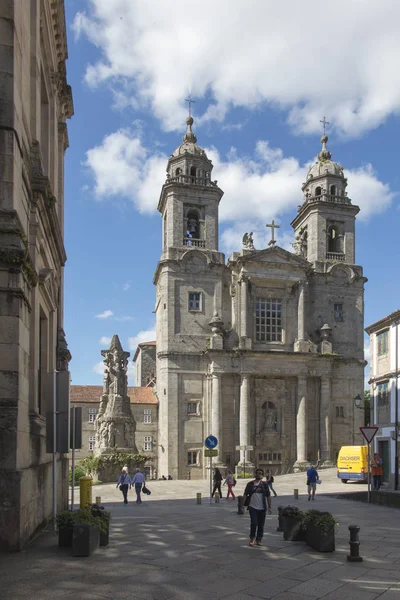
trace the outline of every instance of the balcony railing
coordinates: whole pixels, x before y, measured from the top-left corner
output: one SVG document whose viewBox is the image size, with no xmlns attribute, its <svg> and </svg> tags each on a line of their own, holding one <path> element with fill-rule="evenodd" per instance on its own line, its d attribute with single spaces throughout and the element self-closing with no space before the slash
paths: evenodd
<svg viewBox="0 0 400 600">
<path fill-rule="evenodd" d="M 197 177 L 188 175 L 180 174 L 177 176 L 170 176 L 168 173 L 166 179 L 166 184 L 173 183 L 179 183 L 187 185 L 210 186 L 217 187 L 218 183 L 217 180 L 212 181 L 207 177 Z"/>
<path fill-rule="evenodd" d="M 185 246 L 194 247 L 205 248 L 205 240 L 198 239 L 185 237 L 183 240 L 183 245 Z"/>
<path fill-rule="evenodd" d="M 341 253 L 326 252 L 326 259 L 328 260 L 345 261 L 345 254 Z"/>
<path fill-rule="evenodd" d="M 337 195 L 325 194 L 321 194 L 316 196 L 310 196 L 306 197 L 306 202 L 309 203 L 321 202 L 325 202 L 344 205 L 351 205 L 351 200 L 346 196 L 341 195 L 341 196 Z"/>
</svg>

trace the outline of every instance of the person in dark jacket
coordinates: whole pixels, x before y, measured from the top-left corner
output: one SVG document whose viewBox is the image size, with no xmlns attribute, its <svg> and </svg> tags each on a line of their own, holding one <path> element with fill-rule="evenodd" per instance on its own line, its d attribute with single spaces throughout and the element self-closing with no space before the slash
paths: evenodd
<svg viewBox="0 0 400 600">
<path fill-rule="evenodd" d="M 255 473 L 255 479 L 247 484 L 244 493 L 244 505 L 248 507 L 251 522 L 250 527 L 250 538 L 249 545 L 254 546 L 255 542 L 258 546 L 262 546 L 262 537 L 263 537 L 266 514 L 271 514 L 272 507 L 270 489 L 268 483 L 263 481 L 264 473 L 262 469 L 257 469 Z"/>
<path fill-rule="evenodd" d="M 216 468 L 214 472 L 214 477 L 213 479 L 214 485 L 212 493 L 212 497 L 214 497 L 215 492 L 218 491 L 220 499 L 222 496 L 221 485 L 223 478 L 218 468 Z"/>
</svg>

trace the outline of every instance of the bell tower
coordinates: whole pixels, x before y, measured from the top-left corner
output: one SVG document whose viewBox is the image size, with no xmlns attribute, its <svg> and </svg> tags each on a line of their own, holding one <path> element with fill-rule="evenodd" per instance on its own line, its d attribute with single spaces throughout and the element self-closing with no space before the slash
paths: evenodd
<svg viewBox="0 0 400 600">
<path fill-rule="evenodd" d="M 350 264 L 355 264 L 355 218 L 360 209 L 352 203 L 346 192 L 347 182 L 341 165 L 331 160 L 331 153 L 327 148 L 328 137 L 324 134 L 321 138 L 322 148 L 318 155 L 316 163 L 309 169 L 306 180 L 302 187 L 304 198 L 303 204 L 298 208 L 298 214 L 291 224 L 294 229 L 295 237 L 294 248 L 296 253 L 302 256 L 313 264 L 339 262 Z"/>
<path fill-rule="evenodd" d="M 188 248 L 194 248 L 218 251 L 218 206 L 223 193 L 215 181 L 211 180 L 213 165 L 202 148 L 197 145 L 197 139 L 192 130 L 193 117 L 189 116 L 186 121 L 187 127 L 182 143 L 171 155 L 168 162 L 166 180 L 161 192 L 158 209 L 163 219 L 163 258 L 167 257 L 169 249 L 174 248 L 184 252 Z"/>
</svg>

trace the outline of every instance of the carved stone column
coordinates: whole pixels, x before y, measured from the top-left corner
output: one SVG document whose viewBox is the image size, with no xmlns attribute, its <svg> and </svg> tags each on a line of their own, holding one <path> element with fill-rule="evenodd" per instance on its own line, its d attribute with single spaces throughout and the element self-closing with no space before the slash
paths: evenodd
<svg viewBox="0 0 400 600">
<path fill-rule="evenodd" d="M 296 417 L 296 436 L 297 458 L 294 468 L 295 471 L 299 471 L 304 470 L 307 465 L 308 467 L 307 456 L 307 425 L 306 410 L 307 402 L 306 404 L 307 392 L 307 378 L 299 375 L 297 383 Z"/>
<path fill-rule="evenodd" d="M 248 336 L 247 325 L 247 308 L 248 304 L 247 291 L 247 280 L 243 278 L 241 281 L 241 337 L 245 338 Z"/>
<path fill-rule="evenodd" d="M 241 447 L 250 445 L 249 425 L 250 395 L 250 376 L 247 374 L 242 374 L 241 379 L 240 397 L 239 420 L 239 443 Z M 239 464 L 242 465 L 245 463 L 251 468 L 253 468 L 253 464 L 250 458 L 249 452 L 246 452 L 246 458 L 243 449 L 240 452 L 240 460 Z"/>
<path fill-rule="evenodd" d="M 325 376 L 321 378 L 321 390 L 320 413 L 320 459 L 322 463 L 330 464 L 331 460 L 331 378 Z"/>
<path fill-rule="evenodd" d="M 222 447 L 223 449 L 222 439 L 221 416 L 221 373 L 212 373 L 212 392 L 211 396 L 212 400 L 211 407 L 211 432 L 218 440 L 218 457 L 213 461 L 216 466 L 222 466 L 223 462 Z"/>
<path fill-rule="evenodd" d="M 300 281 L 299 284 L 298 306 L 297 313 L 297 338 L 294 347 L 295 352 L 308 352 L 309 350 L 308 344 L 305 338 L 305 308 L 306 284 L 304 281 Z"/>
</svg>

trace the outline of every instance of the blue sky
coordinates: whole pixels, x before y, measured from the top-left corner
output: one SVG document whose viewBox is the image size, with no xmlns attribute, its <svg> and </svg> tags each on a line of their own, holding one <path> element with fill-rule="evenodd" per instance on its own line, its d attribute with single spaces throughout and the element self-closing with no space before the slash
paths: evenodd
<svg viewBox="0 0 400 600">
<path fill-rule="evenodd" d="M 279 223 L 278 244 L 291 250 L 292 233 L 290 224 L 302 199 L 301 188 L 309 164 L 320 150 L 321 119 L 325 114 L 328 121 L 329 148 L 334 160 L 344 165 L 350 199 L 361 208 L 356 227 L 356 263 L 362 265 L 368 281 L 365 288 L 365 326 L 399 308 L 399 149 L 400 72 L 397 65 L 400 48 L 397 26 L 400 16 L 400 5 L 394 1 L 339 0 L 330 6 L 311 0 L 306 5 L 290 0 L 277 3 L 264 0 L 204 1 L 200 5 L 179 0 L 65 0 L 69 49 L 67 76 L 73 90 L 75 114 L 68 124 L 70 145 L 66 155 L 65 194 L 65 241 L 68 258 L 65 274 L 65 329 L 73 359 L 70 366 L 73 384 L 101 384 L 101 351 L 115 332 L 132 356 L 138 342 L 154 339 L 154 287 L 151 280 L 161 253 L 161 219 L 156 208 L 169 154 L 180 144 L 185 128 L 188 92 L 193 95 L 194 132 L 214 163 L 213 177 L 225 192 L 220 207 L 220 249 L 228 255 L 239 248 L 244 231 L 254 230 L 256 249 L 265 248 L 269 239 L 264 224 L 272 218 Z"/>
</svg>

